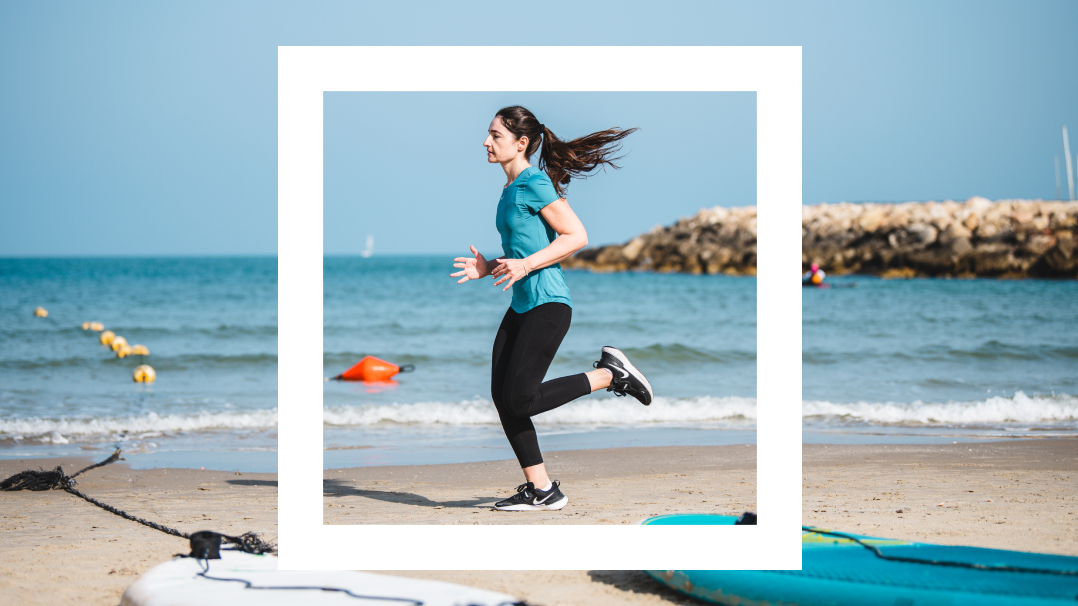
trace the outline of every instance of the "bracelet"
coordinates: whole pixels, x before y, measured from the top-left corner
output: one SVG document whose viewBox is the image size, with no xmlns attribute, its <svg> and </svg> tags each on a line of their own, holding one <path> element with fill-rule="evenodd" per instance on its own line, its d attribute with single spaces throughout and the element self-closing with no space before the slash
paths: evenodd
<svg viewBox="0 0 1078 606">
<path fill-rule="evenodd" d="M 527 276 L 529 272 L 523 259 L 522 260 L 522 265 L 524 268 Z"/>
</svg>

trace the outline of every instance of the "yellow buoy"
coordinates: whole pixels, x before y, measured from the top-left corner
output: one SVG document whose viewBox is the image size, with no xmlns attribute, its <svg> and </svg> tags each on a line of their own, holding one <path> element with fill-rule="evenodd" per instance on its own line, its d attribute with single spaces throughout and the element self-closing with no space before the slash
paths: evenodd
<svg viewBox="0 0 1078 606">
<path fill-rule="evenodd" d="M 149 355 L 150 352 L 146 346 L 138 344 L 131 346 L 131 355 L 142 355 L 144 356 Z"/>
<path fill-rule="evenodd" d="M 95 321 L 90 323 L 90 330 L 100 332 L 104 330 L 103 324 L 100 322 Z"/>
<path fill-rule="evenodd" d="M 110 343 L 110 347 L 111 347 L 113 351 L 117 351 L 120 347 L 128 344 L 125 338 L 121 336 L 114 336 Z"/>
<path fill-rule="evenodd" d="M 114 331 L 106 330 L 100 334 L 99 338 L 101 345 L 110 345 L 115 337 Z"/>
<path fill-rule="evenodd" d="M 38 306 L 34 310 L 33 315 L 36 317 L 48 317 L 48 311 L 43 307 Z"/>
<path fill-rule="evenodd" d="M 89 330 L 91 326 L 91 322 L 83 322 L 81 326 L 82 330 Z"/>
<path fill-rule="evenodd" d="M 118 358 L 123 358 L 129 355 L 133 352 L 131 347 L 125 344 L 118 347 L 115 351 Z"/>
<path fill-rule="evenodd" d="M 144 364 L 145 365 L 140 365 L 134 369 L 133 375 L 133 379 L 135 382 L 150 383 L 154 382 L 156 378 L 156 373 L 152 367 Z"/>
</svg>

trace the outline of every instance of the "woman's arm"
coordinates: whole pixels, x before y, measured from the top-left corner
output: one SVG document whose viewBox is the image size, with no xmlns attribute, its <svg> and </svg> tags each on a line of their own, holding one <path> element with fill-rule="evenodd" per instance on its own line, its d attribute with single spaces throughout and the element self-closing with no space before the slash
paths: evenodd
<svg viewBox="0 0 1078 606">
<path fill-rule="evenodd" d="M 523 259 L 499 259 L 499 263 L 490 274 L 496 278 L 500 277 L 496 285 L 510 280 L 503 290 L 507 290 L 513 283 L 522 279 L 532 272 L 555 264 L 567 258 L 585 246 L 588 242 L 585 227 L 563 197 L 547 205 L 539 212 L 542 217 L 559 236 L 543 249 Z"/>
</svg>

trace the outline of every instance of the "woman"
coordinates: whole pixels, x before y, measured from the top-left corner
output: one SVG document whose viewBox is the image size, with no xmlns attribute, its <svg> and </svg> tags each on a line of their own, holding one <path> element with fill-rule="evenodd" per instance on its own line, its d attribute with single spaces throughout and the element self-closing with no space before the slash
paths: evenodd
<svg viewBox="0 0 1078 606">
<path fill-rule="evenodd" d="M 514 511 L 562 509 L 569 501 L 559 489 L 560 482 L 548 479 L 531 417 L 603 388 L 620 396 L 631 395 L 647 406 L 654 397 L 649 383 L 620 350 L 605 346 L 592 371 L 542 382 L 571 321 L 572 303 L 559 263 L 587 244 L 586 231 L 564 197 L 565 187 L 572 177 L 586 174 L 606 164 L 617 168 L 610 156 L 620 148 L 617 142 L 638 129 L 610 129 L 563 143 L 526 108 L 515 106 L 501 109 L 493 119 L 484 142 L 488 163 L 500 163 L 508 178 L 497 207 L 496 225 L 502 239 L 504 256 L 488 262 L 472 245 L 472 257 L 456 257 L 458 284 L 490 275 L 504 290 L 513 289 L 512 303 L 499 326 L 493 348 L 491 393 L 504 430 L 522 468 L 526 482 L 517 488 L 516 494 L 495 504 L 496 509 Z M 528 162 L 540 146 L 539 169 Z"/>
</svg>

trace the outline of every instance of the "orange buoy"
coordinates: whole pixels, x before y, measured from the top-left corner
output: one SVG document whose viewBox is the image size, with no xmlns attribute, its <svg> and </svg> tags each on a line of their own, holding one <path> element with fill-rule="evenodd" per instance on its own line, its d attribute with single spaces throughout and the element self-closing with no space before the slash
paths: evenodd
<svg viewBox="0 0 1078 606">
<path fill-rule="evenodd" d="M 368 355 L 344 372 L 333 378 L 337 380 L 360 381 L 385 381 L 399 373 L 414 370 L 414 365 L 405 365 L 399 366 Z"/>
</svg>

